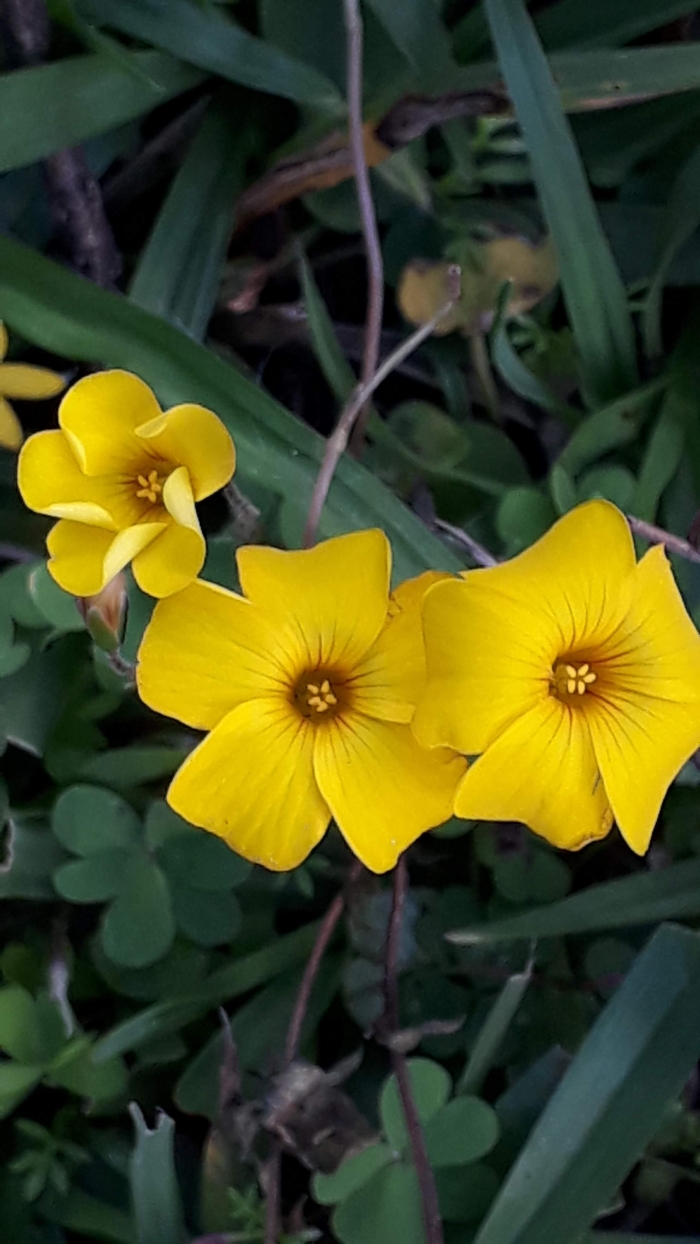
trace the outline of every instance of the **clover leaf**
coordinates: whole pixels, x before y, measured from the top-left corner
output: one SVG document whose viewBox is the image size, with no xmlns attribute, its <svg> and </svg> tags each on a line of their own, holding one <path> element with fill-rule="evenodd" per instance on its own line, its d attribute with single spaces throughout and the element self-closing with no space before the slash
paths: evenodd
<svg viewBox="0 0 700 1244">
<path fill-rule="evenodd" d="M 198 945 L 208 947 L 229 942 L 240 924 L 240 907 L 232 890 L 246 878 L 251 866 L 230 851 L 223 842 L 193 828 L 172 812 L 162 800 L 151 805 L 143 825 L 133 808 L 119 794 L 100 786 L 74 785 L 60 795 L 53 812 L 53 830 L 60 843 L 77 858 L 56 868 L 53 885 L 61 896 L 75 903 L 106 903 L 100 927 L 101 951 L 118 966 L 138 970 L 159 961 L 170 951 L 178 931 Z"/>
</svg>

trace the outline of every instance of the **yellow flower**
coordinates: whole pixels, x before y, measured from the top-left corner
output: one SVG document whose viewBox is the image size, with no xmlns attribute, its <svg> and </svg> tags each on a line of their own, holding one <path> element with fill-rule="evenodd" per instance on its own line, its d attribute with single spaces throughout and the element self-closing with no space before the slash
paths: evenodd
<svg viewBox="0 0 700 1244">
<path fill-rule="evenodd" d="M 355 854 L 374 872 L 388 871 L 412 840 L 450 817 L 456 784 L 465 767 L 462 759 L 443 749 L 430 752 L 419 747 L 408 726 L 425 676 L 419 605 L 424 591 L 438 576 L 431 573 L 405 584 L 389 598 L 390 548 L 382 531 L 371 530 L 331 539 L 310 550 L 290 552 L 253 546 L 238 549 L 237 562 L 243 597 L 200 580 L 157 606 L 140 648 L 136 683 L 149 707 L 209 733 L 175 775 L 167 801 L 183 818 L 224 838 L 240 854 L 275 871 L 295 868 L 323 837 L 332 815 Z"/>
<path fill-rule="evenodd" d="M 15 451 L 19 449 L 24 439 L 20 423 L 11 405 L 6 399 L 37 400 L 54 396 L 61 392 L 65 386 L 65 382 L 61 376 L 46 368 L 19 363 L 3 363 L 8 345 L 8 339 L 5 327 L 0 320 L 0 447 Z"/>
<path fill-rule="evenodd" d="M 507 563 L 433 586 L 423 602 L 429 683 L 412 725 L 418 737 L 427 746 L 449 745 L 467 754 L 484 753 L 468 770 L 457 792 L 454 811 L 463 818 L 519 820 L 557 846 L 574 850 L 607 834 L 615 819 L 628 845 L 640 855 L 646 851 L 664 794 L 680 767 L 700 744 L 700 638 L 685 610 L 661 545 L 651 548 L 637 565 L 630 531 L 622 513 L 606 501 L 591 501 L 571 511 L 531 548 Z"/>
<path fill-rule="evenodd" d="M 236 453 L 229 434 L 217 416 L 197 404 L 181 404 L 163 414 L 154 395 L 144 382 L 126 371 L 114 370 L 87 376 L 74 385 L 62 401 L 59 411 L 60 430 L 41 432 L 29 438 L 20 455 L 17 481 L 27 507 L 60 520 L 48 535 L 49 569 L 61 588 L 77 596 L 95 596 L 131 560 L 137 584 L 146 592 L 158 598 L 180 590 L 195 578 L 203 563 L 206 549 L 194 505 L 226 484 L 233 473 Z"/>
</svg>

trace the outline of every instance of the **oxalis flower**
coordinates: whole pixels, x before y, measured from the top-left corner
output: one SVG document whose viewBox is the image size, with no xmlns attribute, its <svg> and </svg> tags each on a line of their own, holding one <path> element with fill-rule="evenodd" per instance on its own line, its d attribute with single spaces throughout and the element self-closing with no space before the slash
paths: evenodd
<svg viewBox="0 0 700 1244">
<path fill-rule="evenodd" d="M 12 407 L 7 399 L 38 400 L 55 396 L 65 388 L 65 382 L 60 375 L 46 368 L 22 363 L 3 363 L 8 347 L 7 331 L 0 321 L 0 447 L 14 451 L 19 450 L 23 440 L 23 434 L 21 425 Z"/>
<path fill-rule="evenodd" d="M 429 682 L 413 723 L 417 737 L 427 745 L 449 745 L 467 754 L 483 753 L 468 770 L 456 793 L 455 812 L 465 818 L 519 820 L 560 848 L 576 849 L 607 834 L 615 819 L 624 838 L 638 855 L 646 851 L 664 794 L 680 767 L 700 744 L 700 637 L 686 612 L 661 545 L 651 548 L 637 565 L 631 535 L 623 514 L 606 501 L 591 501 L 566 514 L 537 544 L 507 563 L 431 587 L 423 606 Z"/>
<path fill-rule="evenodd" d="M 275 871 L 296 867 L 319 841 L 333 816 L 352 850 L 373 872 L 387 871 L 416 836 L 450 817 L 455 787 L 466 765 L 446 749 L 421 749 L 408 726 L 425 675 L 419 606 L 425 588 L 438 576 L 431 573 L 405 584 L 389 597 L 390 549 L 383 532 L 371 530 L 331 539 L 310 550 L 288 552 L 266 547 L 243 547 L 236 552 L 243 597 L 200 580 L 157 606 L 138 655 L 137 684 L 141 696 L 151 708 L 210 733 L 179 769 L 168 791 L 168 802 L 183 818 L 224 838 L 240 854 Z"/>
<path fill-rule="evenodd" d="M 66 394 L 59 408 L 60 430 L 41 432 L 29 438 L 19 455 L 18 484 L 27 507 L 60 520 L 48 535 L 49 571 L 64 590 L 81 597 L 97 595 L 114 576 L 130 562 L 139 587 L 159 598 L 181 589 L 197 576 L 207 551 L 193 504 L 215 492 L 230 480 L 235 464 L 234 445 L 222 422 L 210 411 L 196 404 L 182 404 L 163 413 L 153 393 L 143 381 L 126 371 L 114 370 L 84 377 Z"/>
</svg>

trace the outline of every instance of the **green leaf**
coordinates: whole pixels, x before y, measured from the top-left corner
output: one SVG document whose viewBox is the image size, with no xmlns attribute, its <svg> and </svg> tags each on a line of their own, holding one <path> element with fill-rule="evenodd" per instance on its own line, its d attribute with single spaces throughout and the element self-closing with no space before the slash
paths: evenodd
<svg viewBox="0 0 700 1244">
<path fill-rule="evenodd" d="M 572 435 L 559 457 L 558 461 L 574 479 L 583 468 L 609 452 L 632 442 L 638 437 L 641 426 L 657 406 L 656 399 L 668 386 L 671 377 L 666 375 L 644 385 L 583 419 Z"/>
<path fill-rule="evenodd" d="M 194 889 L 182 884 L 171 884 L 171 895 L 175 920 L 180 930 L 199 946 L 212 947 L 231 942 L 241 925 L 241 910 L 237 899 L 232 894 L 213 890 Z"/>
<path fill-rule="evenodd" d="M 138 1244 L 130 1216 L 110 1203 L 104 1202 L 73 1186 L 65 1197 L 53 1192 L 44 1193 L 39 1203 L 42 1216 L 76 1234 L 87 1237 L 88 1241 L 105 1241 L 109 1244 Z"/>
<path fill-rule="evenodd" d="M 180 832 L 167 838 L 158 849 L 158 859 L 168 876 L 184 885 L 204 891 L 228 890 L 241 884 L 250 874 L 252 865 L 234 852 L 223 840 L 201 830 L 190 830 L 185 833 Z"/>
<path fill-rule="evenodd" d="M 638 957 L 629 975 L 594 1025 L 534 1129 L 505 1182 L 477 1236 L 477 1244 L 532 1244 L 555 1239 L 560 1244 L 573 1244 L 607 1204 L 659 1126 L 668 1105 L 680 1091 L 700 1054 L 700 939 L 697 934 L 671 925 L 659 929 Z"/>
<path fill-rule="evenodd" d="M 54 884 L 57 891 L 62 897 L 73 903 L 100 903 L 114 898 L 119 891 L 131 856 L 129 852 L 118 849 L 93 853 L 86 858 L 61 865 L 54 874 Z"/>
<path fill-rule="evenodd" d="M 499 1186 L 499 1180 L 494 1170 L 484 1163 L 476 1163 L 468 1167 L 443 1167 L 434 1172 L 441 1216 L 446 1222 L 473 1223 L 479 1222 L 484 1216 L 494 1198 Z"/>
<path fill-rule="evenodd" d="M 129 290 L 129 297 L 136 304 L 182 329 L 198 340 L 202 340 L 217 297 L 230 236 L 236 196 L 241 190 L 243 152 L 240 121 L 234 122 L 230 107 L 222 106 L 213 109 L 205 118 L 173 182 L 147 243 L 140 256 Z"/>
<path fill-rule="evenodd" d="M 0 1063 L 0 1119 L 6 1118 L 14 1109 L 33 1089 L 41 1080 L 44 1068 L 8 1061 Z"/>
<path fill-rule="evenodd" d="M 154 45 L 207 72 L 260 91 L 265 91 L 333 114 L 341 111 L 341 97 L 335 85 L 324 75 L 253 36 L 214 6 L 197 5 L 190 0 L 169 0 L 166 10 L 155 0 L 88 0 L 83 7 L 90 16 L 103 24 L 124 32 L 135 38 Z"/>
<path fill-rule="evenodd" d="M 170 775 L 175 772 L 188 754 L 182 749 L 162 746 L 134 745 L 107 751 L 89 758 L 80 768 L 80 777 L 87 781 L 102 782 L 119 790 L 126 790 Z"/>
<path fill-rule="evenodd" d="M 304 962 L 313 947 L 318 931 L 318 922 L 313 922 L 292 933 L 279 937 L 255 951 L 219 968 L 198 988 L 183 992 L 138 1013 L 102 1036 L 96 1044 L 95 1055 L 97 1060 L 124 1054 L 157 1037 L 176 1031 L 193 1017 L 251 991 L 266 982 Z"/>
<path fill-rule="evenodd" d="M 505 322 L 501 317 L 492 336 L 492 358 L 494 366 L 503 379 L 515 393 L 537 406 L 561 418 L 568 426 L 572 426 L 578 414 L 571 409 L 546 385 L 542 379 L 529 369 L 510 341 Z"/>
<path fill-rule="evenodd" d="M 92 1050 L 81 1042 L 74 1057 L 62 1060 L 59 1065 L 50 1069 L 50 1078 L 52 1082 L 83 1098 L 99 1107 L 104 1104 L 111 1103 L 125 1094 L 128 1086 L 129 1079 L 127 1071 L 122 1061 L 115 1059 L 97 1064 L 93 1061 Z"/>
<path fill-rule="evenodd" d="M 559 257 L 562 289 L 580 358 L 587 392 L 594 401 L 610 400 L 632 388 L 637 380 L 634 334 L 625 291 L 600 224 L 582 164 L 568 123 L 563 115 L 555 83 L 531 21 L 521 0 L 485 0 L 486 11 L 506 84 L 525 138 L 539 195 Z"/>
<path fill-rule="evenodd" d="M 320 1204 L 327 1205 L 337 1203 L 345 1199 L 363 1185 L 377 1171 L 393 1161 L 392 1148 L 381 1142 L 369 1146 L 361 1151 L 343 1160 L 337 1170 L 331 1174 L 316 1173 L 313 1178 L 312 1185 L 314 1199 Z"/>
<path fill-rule="evenodd" d="M 0 75 L 0 113 L 4 119 L 0 141 L 0 172 L 34 163 L 53 153 L 120 126 L 194 86 L 201 80 L 201 74 L 158 51 L 130 52 L 124 50 L 124 66 L 105 54 L 83 55 Z"/>
<path fill-rule="evenodd" d="M 118 895 L 105 914 L 101 929 L 102 945 L 105 952 L 116 964 L 135 968 L 147 966 L 160 958 L 170 949 L 175 935 L 175 925 L 169 888 L 161 870 L 144 855 L 136 854 L 131 856 L 125 868 Z"/>
<path fill-rule="evenodd" d="M 465 1165 L 476 1161 L 490 1152 L 498 1141 L 499 1129 L 498 1118 L 492 1107 L 477 1097 L 464 1095 L 450 1101 L 427 1121 L 424 1128 L 425 1141 L 430 1164 L 436 1168 Z"/>
<path fill-rule="evenodd" d="M 508 554 L 513 555 L 528 547 L 538 539 L 550 528 L 557 516 L 550 499 L 536 488 L 510 488 L 499 504 L 496 516 L 496 527 L 507 548 Z"/>
<path fill-rule="evenodd" d="M 133 370 L 155 388 L 165 403 L 196 401 L 212 408 L 235 436 L 241 474 L 291 500 L 299 510 L 299 538 L 306 498 L 310 498 L 323 450 L 323 442 L 261 390 L 211 352 L 119 296 L 100 289 L 6 237 L 0 236 L 0 316 L 33 342 L 62 355 Z M 395 578 L 402 579 L 430 568 L 457 570 L 463 564 L 422 522 L 363 468 L 347 456 L 340 462 L 319 529 L 322 536 L 373 526 L 383 527 L 393 545 Z"/>
<path fill-rule="evenodd" d="M 14 814 L 9 822 L 9 834 L 5 841 L 5 855 L 0 872 L 0 898 L 55 899 L 55 892 L 51 879 L 53 871 L 65 860 L 64 852 L 47 826 L 28 817 Z"/>
<path fill-rule="evenodd" d="M 379 1171 L 341 1204 L 332 1217 L 333 1231 L 342 1244 L 424 1244 L 423 1210 L 418 1182 L 413 1167 L 400 1163 L 395 1163 Z"/>
<path fill-rule="evenodd" d="M 512 974 L 501 988 L 482 1025 L 470 1053 L 468 1061 L 456 1086 L 457 1093 L 478 1092 L 497 1055 L 503 1041 L 515 1017 L 532 978 L 531 972 L 525 971 Z"/>
<path fill-rule="evenodd" d="M 81 631 L 85 629 L 84 621 L 78 610 L 75 598 L 62 590 L 50 575 L 44 563 L 31 570 L 28 579 L 28 588 L 32 599 L 43 616 L 47 624 L 61 631 Z"/>
<path fill-rule="evenodd" d="M 578 495 L 582 501 L 599 497 L 609 500 L 624 512 L 630 511 L 637 482 L 630 469 L 619 466 L 600 466 L 592 469 L 581 476 L 578 482 Z"/>
<path fill-rule="evenodd" d="M 456 68 L 452 58 L 449 35 L 433 0 L 403 0 L 399 6 L 392 0 L 369 0 L 369 5 L 413 70 L 420 86 L 425 92 L 448 89 Z"/>
<path fill-rule="evenodd" d="M 694 381 L 690 384 L 672 383 L 663 400 L 659 416 L 645 450 L 636 487 L 630 503 L 630 510 L 636 516 L 651 522 L 655 519 L 658 505 L 663 492 L 674 476 L 680 463 L 685 444 L 684 430 L 688 423 L 697 419 L 697 398 Z"/>
<path fill-rule="evenodd" d="M 700 914 L 700 860 L 689 860 L 652 872 L 644 872 L 591 886 L 558 902 L 499 920 L 450 933 L 449 940 L 458 944 L 504 941 L 519 938 L 555 937 L 571 934 L 656 923 L 662 920 L 696 916 Z"/>
<path fill-rule="evenodd" d="M 412 1093 L 420 1120 L 424 1124 L 435 1115 L 447 1102 L 451 1089 L 451 1078 L 442 1065 L 424 1058 L 413 1058 L 407 1064 Z M 390 1145 L 398 1152 L 406 1149 L 409 1143 L 401 1100 L 395 1076 L 391 1075 L 385 1082 L 380 1095 L 379 1109 L 383 1130 Z"/>
<path fill-rule="evenodd" d="M 672 261 L 685 242 L 690 238 L 700 224 L 700 148 L 698 146 L 683 165 L 670 191 L 664 210 L 661 226 L 657 261 L 647 295 L 642 321 L 642 332 L 647 356 L 653 360 L 662 354 L 661 320 L 661 305 L 664 284 Z"/>
<path fill-rule="evenodd" d="M 64 791 L 56 802 L 52 816 L 52 829 L 60 843 L 75 854 L 87 857 L 118 850 L 130 851 L 140 842 L 140 825 L 138 817 L 130 805 L 113 792 L 97 786 L 75 785 Z"/>
<path fill-rule="evenodd" d="M 138 1106 L 132 1102 L 130 1112 L 136 1128 L 136 1142 L 130 1165 L 130 1177 L 136 1232 L 137 1244 L 183 1244 L 186 1239 L 182 1207 L 175 1169 L 173 1147 L 175 1124 L 165 1113 L 159 1113 L 155 1129 L 149 1129 Z"/>
<path fill-rule="evenodd" d="M 42 1061 L 42 1054 L 37 1052 L 40 1045 L 39 1024 L 35 1001 L 30 992 L 20 985 L 10 985 L 0 989 L 0 1047 L 7 1055 L 21 1063 L 38 1063 Z"/>
<path fill-rule="evenodd" d="M 691 0 L 616 0 L 613 6 L 606 0 L 591 0 L 584 6 L 577 0 L 560 0 L 535 18 L 538 31 L 546 47 L 573 46 L 591 48 L 599 47 L 608 48 L 629 42 L 648 32 L 653 31 L 693 11 Z"/>
<path fill-rule="evenodd" d="M 580 502 L 576 486 L 568 473 L 561 463 L 556 463 L 552 469 L 549 478 L 550 493 L 558 514 L 563 515 L 576 506 Z"/>
<path fill-rule="evenodd" d="M 86 645 L 84 635 L 64 635 L 42 651 L 36 652 L 18 672 L 4 679 L 2 683 L 2 700 L 8 739 L 20 747 L 38 756 L 42 756 L 53 731 L 84 678 Z"/>
</svg>

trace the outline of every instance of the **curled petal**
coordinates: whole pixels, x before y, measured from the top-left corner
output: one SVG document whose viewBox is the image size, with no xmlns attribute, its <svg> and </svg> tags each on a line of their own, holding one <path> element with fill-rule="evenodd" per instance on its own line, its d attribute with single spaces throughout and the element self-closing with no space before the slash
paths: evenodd
<svg viewBox="0 0 700 1244">
<path fill-rule="evenodd" d="M 147 442 L 151 451 L 165 461 L 186 466 L 190 478 L 195 501 L 199 501 L 222 488 L 233 476 L 235 465 L 235 451 L 233 441 L 222 421 L 210 410 L 196 404 L 184 404 L 175 407 L 148 423 L 138 427 L 137 434 Z"/>
<path fill-rule="evenodd" d="M 31 509 L 50 516 L 98 526 L 114 531 L 118 525 L 105 503 L 106 495 L 101 481 L 85 476 L 79 467 L 63 432 L 57 430 L 36 433 L 27 440 L 20 454 L 18 465 L 18 486 L 25 504 Z"/>
<path fill-rule="evenodd" d="M 116 534 L 100 528 L 68 520 L 61 520 L 52 529 L 47 538 L 47 546 L 50 556 L 48 567 L 56 582 L 66 591 L 74 595 L 83 597 L 95 595 L 144 548 L 162 532 L 163 524 L 144 524 L 126 529 Z"/>
<path fill-rule="evenodd" d="M 88 475 L 107 475 L 134 474 L 143 468 L 144 442 L 136 435 L 136 428 L 157 418 L 161 413 L 157 400 L 148 386 L 136 376 L 122 370 L 111 370 L 84 377 L 68 390 L 59 407 L 59 422 L 69 441 L 80 467 Z"/>
<path fill-rule="evenodd" d="M 204 564 L 206 552 L 206 545 L 198 525 L 195 529 L 172 522 L 163 528 L 157 539 L 134 558 L 133 573 L 140 588 L 149 595 L 160 598 L 179 592 L 194 580 Z"/>
<path fill-rule="evenodd" d="M 313 772 L 313 728 L 295 714 L 284 700 L 277 697 L 253 700 L 238 706 L 211 732 L 183 764 L 170 785 L 167 798 L 172 808 L 187 820 L 221 837 L 240 855 L 271 870 L 286 871 L 299 865 L 324 835 L 330 818 L 329 810 L 318 789 Z"/>
</svg>

